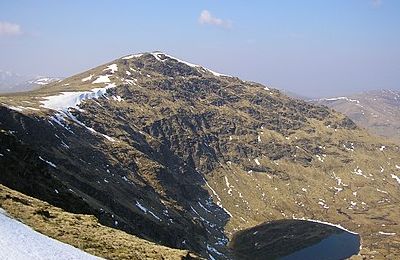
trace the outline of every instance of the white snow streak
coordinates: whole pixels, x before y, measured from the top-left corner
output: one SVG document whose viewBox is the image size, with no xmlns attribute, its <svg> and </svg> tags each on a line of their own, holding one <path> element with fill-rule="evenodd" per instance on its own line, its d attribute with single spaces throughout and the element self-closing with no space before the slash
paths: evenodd
<svg viewBox="0 0 400 260">
<path fill-rule="evenodd" d="M 136 202 L 136 206 L 145 213 L 147 214 L 148 213 L 150 214 L 155 218 L 160 221 L 162 221 L 158 216 L 148 209 L 146 208 L 137 201 Z"/>
<path fill-rule="evenodd" d="M 345 228 L 338 224 L 335 224 L 323 221 L 311 219 L 299 218 L 294 218 L 294 219 L 310 221 L 311 222 L 319 223 L 328 225 L 333 226 L 348 232 L 352 234 L 354 234 L 358 235 L 358 233 L 351 231 Z"/>
<path fill-rule="evenodd" d="M 127 59 L 137 58 L 142 56 L 144 54 L 135 54 L 133 55 L 129 55 L 122 58 L 122 59 L 126 60 Z"/>
<path fill-rule="evenodd" d="M 21 112 L 26 108 L 22 106 L 16 106 L 18 107 L 14 106 L 8 106 L 4 104 L 2 105 L 4 105 L 10 109 L 18 112 Z"/>
<path fill-rule="evenodd" d="M 396 235 L 396 233 L 390 233 L 379 231 L 378 234 L 392 236 Z"/>
<path fill-rule="evenodd" d="M 228 188 L 228 194 L 232 196 L 232 190 L 229 182 L 227 176 L 224 176 L 226 184 L 226 185 Z"/>
<path fill-rule="evenodd" d="M 221 77 L 219 76 L 231 77 L 231 76 L 219 73 L 203 67 L 199 65 L 193 64 L 179 59 L 164 53 L 160 52 L 152 52 L 154 53 L 150 53 L 159 61 L 163 62 L 166 60 L 162 60 L 158 55 L 163 55 L 167 57 L 175 60 L 186 65 L 194 68 L 198 68 L 203 69 L 211 73 L 215 76 Z"/>
<path fill-rule="evenodd" d="M 55 168 L 57 168 L 57 166 L 53 163 L 49 161 L 44 159 L 40 156 L 39 155 L 39 159 L 45 162 L 51 166 Z"/>
<path fill-rule="evenodd" d="M 136 202 L 136 206 L 144 212 L 147 213 L 147 208 L 146 208 L 143 206 L 137 201 Z"/>
<path fill-rule="evenodd" d="M 356 174 L 357 175 L 361 176 L 365 178 L 370 179 L 370 178 L 365 175 L 361 169 L 357 167 L 352 173 Z"/>
<path fill-rule="evenodd" d="M 399 185 L 400 183 L 400 178 L 397 176 L 393 174 L 391 174 L 391 177 L 397 181 L 398 183 Z"/>
<path fill-rule="evenodd" d="M 122 96 L 116 95 L 118 96 L 112 96 L 113 100 L 120 102 L 124 100 L 120 97 Z"/>
<path fill-rule="evenodd" d="M 204 177 L 202 177 L 204 182 L 205 182 L 206 185 L 212 192 L 217 199 L 218 200 L 216 204 L 222 209 L 232 218 L 234 216 L 225 208 L 224 208 L 221 202 L 221 200 L 219 196 L 213 188 L 212 188 Z"/>
</svg>

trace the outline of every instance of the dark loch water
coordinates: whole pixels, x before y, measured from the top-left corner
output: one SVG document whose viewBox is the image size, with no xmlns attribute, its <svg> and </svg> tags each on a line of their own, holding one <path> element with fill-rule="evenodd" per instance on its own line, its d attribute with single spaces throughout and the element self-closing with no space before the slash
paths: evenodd
<svg viewBox="0 0 400 260">
<path fill-rule="evenodd" d="M 340 260 L 358 254 L 360 246 L 360 239 L 359 235 L 331 225 L 304 220 L 276 220 L 278 221 L 267 222 L 255 227 L 237 232 L 233 237 L 229 245 L 236 259 L 268 260 L 271 259 L 294 260 Z"/>
<path fill-rule="evenodd" d="M 299 250 L 286 256 L 281 257 L 282 260 L 296 260 L 300 259 L 309 260 L 316 259 L 314 260 L 325 259 L 333 260 L 340 259 L 344 259 L 354 255 L 358 254 L 360 246 L 360 239 L 358 235 L 344 231 L 338 234 L 333 234 L 324 239 L 319 242 L 305 248 Z"/>
</svg>

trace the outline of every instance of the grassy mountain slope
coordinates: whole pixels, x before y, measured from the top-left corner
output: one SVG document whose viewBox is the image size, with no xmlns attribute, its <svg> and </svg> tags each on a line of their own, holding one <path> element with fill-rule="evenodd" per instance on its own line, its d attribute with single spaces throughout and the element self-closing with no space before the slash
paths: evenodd
<svg viewBox="0 0 400 260">
<path fill-rule="evenodd" d="M 35 91 L 0 97 L 0 140 L 2 144 L 0 149 L 0 183 L 19 191 L 46 201 L 71 212 L 95 215 L 101 223 L 167 246 L 192 250 L 205 257 L 225 259 L 231 256 L 226 244 L 234 232 L 271 220 L 286 218 L 311 218 L 337 223 L 361 234 L 364 256 L 400 257 L 399 194 L 400 159 L 398 146 L 382 138 L 371 135 L 357 126 L 347 117 L 330 109 L 287 97 L 277 90 L 216 73 L 198 66 L 180 61 L 162 53 L 147 53 L 125 57 Z"/>
</svg>

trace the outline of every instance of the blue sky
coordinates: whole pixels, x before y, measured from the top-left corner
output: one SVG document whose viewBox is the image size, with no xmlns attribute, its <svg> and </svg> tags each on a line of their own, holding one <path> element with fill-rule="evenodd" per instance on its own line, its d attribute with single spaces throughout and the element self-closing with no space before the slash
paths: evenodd
<svg viewBox="0 0 400 260">
<path fill-rule="evenodd" d="M 201 64 L 214 70 L 312 97 L 320 96 L 343 95 L 364 90 L 381 88 L 400 89 L 400 1 L 396 0 L 279 0 L 274 1 L 214 0 L 123 1 L 113 0 L 57 1 L 1 0 L 0 5 L 0 69 L 26 74 L 36 74 L 54 76 L 69 76 L 127 54 L 147 51 L 160 50 L 193 63 Z"/>
</svg>

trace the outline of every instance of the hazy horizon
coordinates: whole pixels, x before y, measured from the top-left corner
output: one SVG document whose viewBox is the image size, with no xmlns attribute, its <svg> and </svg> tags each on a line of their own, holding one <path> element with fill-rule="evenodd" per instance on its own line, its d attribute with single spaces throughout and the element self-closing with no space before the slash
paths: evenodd
<svg viewBox="0 0 400 260">
<path fill-rule="evenodd" d="M 158 1 L 135 3 L 124 1 L 56 1 L 12 1 L 0 3 L 0 69 L 22 74 L 67 77 L 128 54 L 160 50 L 181 59 L 204 66 L 219 72 L 258 82 L 304 96 L 313 97 L 345 95 L 375 89 L 387 89 L 400 90 L 400 34 L 398 34 L 400 2 L 392 0 L 361 0 L 320 2 L 316 1 L 281 1 L 277 2 L 257 1 L 252 2 L 203 0 L 194 2 Z"/>
</svg>

